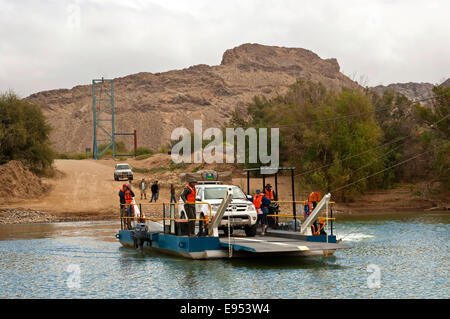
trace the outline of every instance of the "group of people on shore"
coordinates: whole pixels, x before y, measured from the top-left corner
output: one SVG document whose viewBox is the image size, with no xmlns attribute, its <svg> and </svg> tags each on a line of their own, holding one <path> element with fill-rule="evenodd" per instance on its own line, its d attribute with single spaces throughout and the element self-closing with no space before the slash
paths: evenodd
<svg viewBox="0 0 450 319">
<path fill-rule="evenodd" d="M 152 194 L 150 199 L 149 202 L 153 202 L 154 200 L 155 204 L 159 198 L 160 185 L 158 181 L 157 180 L 151 185 L 150 189 Z M 147 194 L 148 184 L 144 177 L 139 183 L 140 197 L 141 200 L 145 199 L 146 201 L 147 197 Z M 178 202 L 176 201 L 175 192 L 175 186 L 172 184 L 170 184 L 170 203 L 174 202 L 174 203 Z"/>
</svg>

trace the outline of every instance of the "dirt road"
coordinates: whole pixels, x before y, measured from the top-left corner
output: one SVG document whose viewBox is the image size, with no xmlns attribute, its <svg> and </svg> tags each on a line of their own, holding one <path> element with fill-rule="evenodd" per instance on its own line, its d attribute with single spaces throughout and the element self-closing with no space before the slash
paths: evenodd
<svg viewBox="0 0 450 319">
<path fill-rule="evenodd" d="M 51 185 L 51 189 L 48 193 L 37 199 L 25 199 L 16 201 L 5 207 L 18 207 L 43 211 L 58 215 L 65 214 L 69 214 L 75 218 L 77 216 L 81 217 L 85 215 L 111 216 L 118 210 L 118 192 L 123 182 L 116 182 L 113 178 L 114 164 L 109 163 L 109 161 L 81 160 L 56 160 L 54 165 L 58 172 L 57 177 L 50 179 L 44 179 L 44 183 Z"/>
</svg>

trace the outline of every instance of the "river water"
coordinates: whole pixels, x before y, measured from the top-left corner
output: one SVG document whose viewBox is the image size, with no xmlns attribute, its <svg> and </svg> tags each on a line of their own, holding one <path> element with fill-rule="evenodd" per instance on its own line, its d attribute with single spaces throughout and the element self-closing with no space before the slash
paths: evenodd
<svg viewBox="0 0 450 319">
<path fill-rule="evenodd" d="M 340 220 L 335 224 L 335 232 L 351 249 L 338 251 L 334 257 L 317 257 L 306 259 L 244 259 L 196 261 L 153 253 L 142 253 L 133 249 L 123 248 L 114 237 L 119 226 L 118 222 L 86 222 L 16 225 L 0 225 L 0 298 L 215 298 L 446 298 L 450 298 L 449 255 L 450 213 L 433 213 L 431 214 L 369 217 Z"/>
</svg>

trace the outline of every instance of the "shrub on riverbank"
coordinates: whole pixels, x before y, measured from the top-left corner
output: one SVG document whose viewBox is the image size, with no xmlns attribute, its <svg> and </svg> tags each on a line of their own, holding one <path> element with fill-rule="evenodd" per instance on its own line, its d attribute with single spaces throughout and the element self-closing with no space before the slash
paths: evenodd
<svg viewBox="0 0 450 319">
<path fill-rule="evenodd" d="M 4 164 L 12 160 L 16 160 L 21 162 L 33 172 L 39 174 L 50 174 L 52 169 L 51 167 L 55 154 L 49 140 L 49 135 L 51 128 L 46 122 L 43 114 L 40 108 L 36 105 L 28 101 L 19 98 L 16 94 L 10 92 L 8 93 L 0 94 L 0 164 Z"/>
</svg>

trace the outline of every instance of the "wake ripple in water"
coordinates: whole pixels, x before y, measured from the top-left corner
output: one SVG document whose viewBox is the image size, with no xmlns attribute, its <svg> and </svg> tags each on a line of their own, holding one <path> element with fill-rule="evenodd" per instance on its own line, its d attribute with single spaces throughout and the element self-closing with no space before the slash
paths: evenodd
<svg viewBox="0 0 450 319">
<path fill-rule="evenodd" d="M 375 236 L 361 233 L 351 233 L 351 234 L 339 236 L 338 234 L 337 239 L 339 239 L 337 240 L 342 239 L 342 241 L 359 241 L 370 238 L 375 238 L 373 237 Z"/>
</svg>

